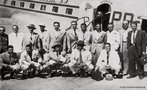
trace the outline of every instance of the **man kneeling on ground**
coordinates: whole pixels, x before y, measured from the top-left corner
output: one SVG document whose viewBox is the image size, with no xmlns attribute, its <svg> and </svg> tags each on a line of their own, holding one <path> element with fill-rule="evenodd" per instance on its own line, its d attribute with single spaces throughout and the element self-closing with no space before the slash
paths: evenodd
<svg viewBox="0 0 147 90">
<path fill-rule="evenodd" d="M 100 69 L 98 70 L 102 73 L 102 77 L 106 76 L 106 80 L 108 75 L 108 77 L 112 76 L 116 76 L 115 77 L 118 75 L 121 68 L 120 62 L 120 58 L 117 52 L 112 49 L 111 48 L 110 43 L 106 43 L 104 46 L 104 50 L 101 51 L 100 55 L 96 64 L 96 66 L 95 70 Z"/>
<path fill-rule="evenodd" d="M 73 74 L 78 75 L 76 74 L 80 74 L 81 77 L 81 75 L 84 76 L 82 75 L 87 76 L 89 74 L 91 74 L 91 70 L 95 67 L 92 65 L 92 56 L 91 52 L 83 48 L 85 46 L 84 42 L 80 40 L 80 41 L 77 42 L 77 48 L 72 51 L 71 58 L 71 63 L 70 61 L 69 66 Z"/>
<path fill-rule="evenodd" d="M 41 64 L 40 64 L 42 61 L 42 59 L 40 55 L 38 50 L 36 49 L 33 50 L 31 45 L 29 44 L 27 45 L 26 46 L 26 50 L 21 53 L 20 63 L 22 71 L 23 71 L 23 78 L 26 78 L 26 75 L 29 73 L 31 73 L 31 76 L 33 76 L 37 73 L 35 72 L 41 70 Z"/>
<path fill-rule="evenodd" d="M 10 45 L 8 46 L 8 50 L 5 52 L 1 54 L 0 55 L 0 66 L 1 80 L 4 80 L 5 73 L 6 71 L 10 73 L 11 78 L 14 78 L 14 74 L 21 69 L 20 68 L 20 67 L 18 63 L 18 59 L 17 54 L 13 52 L 13 47 L 14 46 Z"/>
</svg>

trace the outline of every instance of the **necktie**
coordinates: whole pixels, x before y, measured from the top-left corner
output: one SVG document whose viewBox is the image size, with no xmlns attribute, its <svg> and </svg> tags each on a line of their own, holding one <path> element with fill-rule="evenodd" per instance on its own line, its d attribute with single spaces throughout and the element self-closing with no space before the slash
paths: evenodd
<svg viewBox="0 0 147 90">
<path fill-rule="evenodd" d="M 107 53 L 107 65 L 109 65 L 109 53 Z"/>
<path fill-rule="evenodd" d="M 82 58 L 82 54 L 80 50 L 80 55 L 79 60 L 80 58 L 80 63 L 83 63 Z"/>
<path fill-rule="evenodd" d="M 74 32 L 76 40 L 77 40 L 77 34 L 75 29 Z"/>
<path fill-rule="evenodd" d="M 135 32 L 133 32 L 133 44 L 135 44 Z"/>
</svg>

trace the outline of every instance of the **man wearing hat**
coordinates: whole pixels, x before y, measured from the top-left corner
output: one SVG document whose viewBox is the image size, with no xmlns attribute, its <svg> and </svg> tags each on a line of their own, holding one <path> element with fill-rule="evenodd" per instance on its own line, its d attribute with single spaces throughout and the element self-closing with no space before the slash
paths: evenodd
<svg viewBox="0 0 147 90">
<path fill-rule="evenodd" d="M 84 42 L 80 40 L 80 41 L 77 42 L 77 47 L 75 50 L 74 48 L 71 54 L 71 63 L 70 61 L 69 66 L 73 74 L 79 74 L 81 70 L 85 73 L 88 74 L 90 74 L 92 69 L 95 67 L 92 65 L 92 56 L 91 52 L 83 48 L 85 46 Z"/>
<path fill-rule="evenodd" d="M 49 45 L 50 47 L 49 40 L 49 33 L 48 33 L 46 29 L 45 31 L 45 27 L 47 27 L 43 24 L 38 25 L 40 26 L 40 29 L 41 33 L 40 31 L 39 36 L 41 40 L 41 48 L 40 53 L 43 59 L 43 56 L 45 53 L 49 53 Z"/>
<path fill-rule="evenodd" d="M 51 68 L 49 67 L 53 67 L 51 69 L 55 68 L 55 67 L 58 63 L 60 60 L 59 61 L 59 56 L 61 53 L 61 44 L 59 43 L 55 43 L 52 47 L 53 49 L 54 50 L 49 53 L 44 55 L 44 59 L 43 63 L 44 65 L 43 66 L 43 70 Z M 49 71 L 50 70 L 48 70 L 48 71 Z"/>
<path fill-rule="evenodd" d="M 35 32 L 34 31 L 36 28 L 34 24 L 29 24 L 31 25 L 27 26 L 29 30 L 30 33 L 28 33 L 30 34 L 25 36 L 27 40 L 26 43 L 27 41 L 26 45 L 29 44 L 31 45 L 33 49 L 39 49 L 40 51 L 41 47 L 41 40 L 38 34 Z"/>
</svg>

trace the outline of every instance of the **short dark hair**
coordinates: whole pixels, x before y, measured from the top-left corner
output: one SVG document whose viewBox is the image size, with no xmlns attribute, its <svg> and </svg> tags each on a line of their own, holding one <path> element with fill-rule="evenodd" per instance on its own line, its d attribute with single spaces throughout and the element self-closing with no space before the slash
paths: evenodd
<svg viewBox="0 0 147 90">
<path fill-rule="evenodd" d="M 14 25 L 11 27 L 15 27 L 14 26 L 18 28 L 18 25 Z"/>
<path fill-rule="evenodd" d="M 81 26 L 83 26 L 83 25 L 87 27 L 86 23 L 82 23 Z"/>
<path fill-rule="evenodd" d="M 56 24 L 58 24 L 60 27 L 60 22 L 54 22 L 53 25 Z"/>
<path fill-rule="evenodd" d="M 7 49 L 12 48 L 14 47 L 12 45 L 8 45 Z"/>
<path fill-rule="evenodd" d="M 28 47 L 32 49 L 32 45 L 31 44 L 27 44 L 26 47 Z"/>
<path fill-rule="evenodd" d="M 134 24 L 137 26 L 137 21 L 133 21 L 132 20 L 131 25 Z"/>
<path fill-rule="evenodd" d="M 111 44 L 109 43 L 105 43 L 104 46 L 107 45 L 109 45 L 111 48 Z"/>
<path fill-rule="evenodd" d="M 5 33 L 5 27 L 4 26 L 0 26 L 1 29 L 2 27 Z"/>
<path fill-rule="evenodd" d="M 71 25 L 73 22 L 77 24 L 77 21 L 71 21 Z"/>
</svg>

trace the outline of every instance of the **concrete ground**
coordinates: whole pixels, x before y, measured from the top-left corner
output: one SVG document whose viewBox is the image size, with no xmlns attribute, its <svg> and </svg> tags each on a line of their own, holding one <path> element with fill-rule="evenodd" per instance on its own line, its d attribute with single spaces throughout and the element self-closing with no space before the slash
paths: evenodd
<svg viewBox="0 0 147 90">
<path fill-rule="evenodd" d="M 145 77 L 143 80 L 139 80 L 139 78 L 137 77 L 130 79 L 126 79 L 127 76 L 124 76 L 123 79 L 115 79 L 111 81 L 104 80 L 100 81 L 96 81 L 90 78 L 91 77 L 86 78 L 82 78 L 78 77 L 77 78 L 73 77 L 60 77 L 42 78 L 36 77 L 34 78 L 23 80 L 10 79 L 8 80 L 0 81 L 0 90 L 147 90 L 147 71 Z M 145 72 L 147 69 L 147 65 L 145 65 Z"/>
</svg>

